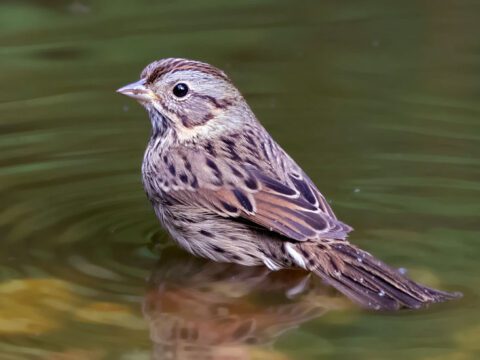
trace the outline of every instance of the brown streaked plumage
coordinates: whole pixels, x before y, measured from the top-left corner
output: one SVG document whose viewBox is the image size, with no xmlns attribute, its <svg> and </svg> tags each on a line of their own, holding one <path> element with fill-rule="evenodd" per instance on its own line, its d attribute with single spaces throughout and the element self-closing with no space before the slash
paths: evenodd
<svg viewBox="0 0 480 360">
<path fill-rule="evenodd" d="M 141 78 L 147 79 L 147 83 L 153 83 L 164 74 L 180 71 L 186 71 L 190 70 L 199 71 L 221 79 L 225 81 L 230 81 L 227 75 L 222 71 L 206 63 L 200 63 L 202 62 L 176 58 L 178 59 L 165 59 L 153 62 L 144 69 L 141 74 Z"/>
<path fill-rule="evenodd" d="M 136 99 L 147 109 L 152 123 L 152 135 L 146 151 L 142 168 L 144 187 L 159 219 L 179 245 L 195 255 L 221 262 L 232 262 L 250 266 L 264 265 L 273 270 L 292 267 L 299 267 L 313 272 L 361 305 L 375 309 L 417 308 L 424 304 L 442 301 L 459 296 L 425 287 L 408 279 L 362 250 L 345 240 L 352 228 L 338 220 L 325 199 L 310 179 L 286 152 L 277 144 L 260 124 L 242 96 L 223 72 L 208 64 L 184 59 L 163 59 L 146 66 L 138 82 L 125 86 L 117 91 Z"/>
</svg>

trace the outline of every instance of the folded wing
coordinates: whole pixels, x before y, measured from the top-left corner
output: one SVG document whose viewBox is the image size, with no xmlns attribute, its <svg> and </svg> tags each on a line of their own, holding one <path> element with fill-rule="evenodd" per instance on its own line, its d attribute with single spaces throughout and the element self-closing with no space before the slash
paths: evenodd
<svg viewBox="0 0 480 360">
<path fill-rule="evenodd" d="M 190 204 L 194 203 L 199 206 L 212 211 L 223 217 L 242 218 L 294 240 L 301 241 L 325 238 L 345 239 L 351 227 L 337 220 L 325 199 L 306 175 L 300 171 L 288 173 L 282 179 L 276 178 L 271 174 L 257 166 L 223 158 L 208 157 L 204 158 L 198 154 L 184 154 L 180 157 L 188 160 L 186 169 L 173 172 L 166 169 L 165 173 L 175 178 L 159 183 L 163 191 L 169 194 L 173 201 Z"/>
</svg>

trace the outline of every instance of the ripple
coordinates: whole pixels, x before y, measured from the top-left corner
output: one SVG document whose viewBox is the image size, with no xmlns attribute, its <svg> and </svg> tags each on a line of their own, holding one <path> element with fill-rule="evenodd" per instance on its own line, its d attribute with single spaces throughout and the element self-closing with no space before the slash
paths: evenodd
<svg viewBox="0 0 480 360">
<path fill-rule="evenodd" d="M 0 245 L 0 256 L 2 260 L 2 277 L 51 277 L 60 278 L 89 290 L 90 296 L 100 297 L 110 293 L 125 297 L 138 293 L 153 258 L 143 251 L 154 238 L 158 241 L 166 241 L 166 235 L 161 229 L 143 193 L 139 171 L 142 149 L 121 148 L 111 149 L 111 134 L 101 125 L 94 131 L 75 131 L 76 126 L 69 123 L 59 128 L 56 120 L 46 120 L 53 126 L 35 130 L 33 124 L 23 123 L 19 137 L 11 121 L 11 132 L 2 136 L 8 140 L 0 143 L 2 154 L 0 161 L 0 192 L 7 204 L 0 212 L 0 230 L 4 238 Z M 85 150 L 84 141 L 96 139 L 96 146 Z M 121 163 L 117 162 L 119 154 L 125 160 Z M 54 144 L 51 139 L 62 139 Z"/>
<path fill-rule="evenodd" d="M 370 7 L 353 2 L 336 6 L 322 2 L 199 2 L 105 1 L 99 2 L 32 0 L 0 2 L 2 84 L 0 91 L 0 286 L 0 353 L 2 358 L 79 359 L 118 359 L 149 358 L 151 351 L 160 358 L 179 343 L 172 323 L 204 329 L 200 344 L 211 357 L 266 358 L 422 358 L 473 357 L 478 329 L 478 195 L 479 123 L 477 49 L 478 11 L 470 11 L 469 6 L 433 7 L 399 4 L 396 8 L 378 1 Z M 232 269 L 224 265 L 198 263 L 170 243 L 143 195 L 139 169 L 149 128 L 145 113 L 138 106 L 114 94 L 115 89 L 131 80 L 150 59 L 174 55 L 191 55 L 225 68 L 246 95 L 259 118 L 324 190 L 335 199 L 334 206 L 340 217 L 356 227 L 352 242 L 366 234 L 368 249 L 406 269 L 417 279 L 465 292 L 464 300 L 428 311 L 394 316 L 337 311 L 281 336 L 282 332 L 311 320 L 331 297 L 323 292 L 313 299 L 287 298 L 283 292 L 288 279 L 265 279 L 253 269 Z M 145 296 L 144 286 L 152 267 L 151 284 Z M 260 342 L 258 348 L 246 342 Z"/>
</svg>

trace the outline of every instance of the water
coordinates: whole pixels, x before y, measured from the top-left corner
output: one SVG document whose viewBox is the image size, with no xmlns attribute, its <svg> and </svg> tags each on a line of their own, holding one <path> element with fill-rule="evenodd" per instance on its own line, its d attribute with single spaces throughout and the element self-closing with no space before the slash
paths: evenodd
<svg viewBox="0 0 480 360">
<path fill-rule="evenodd" d="M 480 90 L 480 5 L 473 1 L 440 2 L 387 2 L 229 1 L 2 1 L 0 8 L 0 199 L 0 359 L 297 359 L 477 359 L 480 353 L 479 268 Z M 266 273 L 261 269 L 248 269 L 196 260 L 172 245 L 160 227 L 142 191 L 140 165 L 150 126 L 142 108 L 113 90 L 136 79 L 144 64 L 166 56 L 189 57 L 213 63 L 228 72 L 270 132 L 306 170 L 330 200 L 339 217 L 356 228 L 351 240 L 418 280 L 443 289 L 464 291 L 464 299 L 415 312 L 380 314 L 358 310 L 336 292 L 299 272 Z"/>
</svg>

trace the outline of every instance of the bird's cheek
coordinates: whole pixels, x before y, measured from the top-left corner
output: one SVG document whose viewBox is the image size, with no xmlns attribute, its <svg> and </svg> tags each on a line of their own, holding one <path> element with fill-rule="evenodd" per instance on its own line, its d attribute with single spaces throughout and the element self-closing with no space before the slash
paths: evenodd
<svg viewBox="0 0 480 360">
<path fill-rule="evenodd" d="M 192 103 L 192 106 L 191 106 L 183 112 L 181 119 L 184 126 L 190 128 L 201 125 L 203 125 L 212 120 L 215 116 L 215 109 L 208 105 L 203 102 L 199 102 L 197 103 Z"/>
</svg>

